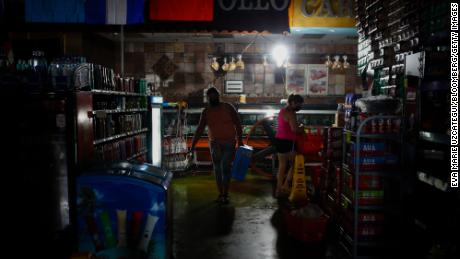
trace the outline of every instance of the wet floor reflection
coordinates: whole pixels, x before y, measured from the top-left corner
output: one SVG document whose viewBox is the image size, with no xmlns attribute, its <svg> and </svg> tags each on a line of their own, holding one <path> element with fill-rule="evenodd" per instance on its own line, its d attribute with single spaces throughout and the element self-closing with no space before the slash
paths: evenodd
<svg viewBox="0 0 460 259">
<path fill-rule="evenodd" d="M 219 205 L 213 201 L 218 196 L 212 175 L 204 176 L 191 176 L 175 179 L 174 184 L 174 220 L 173 254 L 176 259 L 193 258 L 223 258 L 236 259 L 277 258 L 283 259 L 292 258 L 312 258 L 317 259 L 324 258 L 325 250 L 325 244 L 316 244 L 308 246 L 291 238 L 285 234 L 281 212 L 278 208 L 277 201 L 272 198 L 272 192 L 271 181 L 265 178 L 250 175 L 245 181 L 232 183 L 229 205 Z"/>
</svg>

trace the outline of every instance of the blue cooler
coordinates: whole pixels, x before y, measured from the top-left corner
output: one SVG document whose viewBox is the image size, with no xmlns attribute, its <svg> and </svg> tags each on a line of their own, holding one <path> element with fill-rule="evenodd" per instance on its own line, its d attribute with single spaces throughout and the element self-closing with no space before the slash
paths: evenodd
<svg viewBox="0 0 460 259">
<path fill-rule="evenodd" d="M 112 259 L 124 258 L 133 259 L 143 258 L 148 259 L 167 259 L 170 255 L 170 233 L 171 222 L 168 222 L 170 206 L 168 190 L 172 177 L 171 173 L 147 164 L 131 164 L 124 161 L 86 172 L 77 178 L 78 234 L 79 251 L 95 253 L 97 257 Z"/>
<path fill-rule="evenodd" d="M 240 181 L 244 180 L 251 161 L 251 160 L 253 149 L 252 147 L 245 145 L 244 146 L 240 146 L 236 151 L 235 159 L 233 163 L 232 170 L 231 170 L 233 178 Z"/>
</svg>

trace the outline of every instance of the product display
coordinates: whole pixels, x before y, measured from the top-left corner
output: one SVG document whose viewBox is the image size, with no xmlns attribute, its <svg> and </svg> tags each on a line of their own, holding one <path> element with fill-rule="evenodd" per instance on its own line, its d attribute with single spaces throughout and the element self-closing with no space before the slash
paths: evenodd
<svg viewBox="0 0 460 259">
<path fill-rule="evenodd" d="M 396 154 L 396 150 L 401 150 L 400 138 L 392 136 L 401 132 L 395 132 L 392 127 L 392 123 L 385 124 L 386 121 L 401 121 L 400 117 L 394 115 L 390 116 L 374 116 L 357 110 L 359 115 L 362 119 L 357 121 L 354 131 L 344 130 L 343 162 L 340 180 L 340 203 L 344 216 L 339 223 L 342 229 L 341 236 L 342 244 L 355 254 L 371 240 L 378 244 L 384 241 L 389 232 L 385 232 L 385 225 L 392 221 L 385 221 L 385 208 L 398 203 L 394 198 L 386 197 L 385 192 L 402 192 L 400 185 L 396 184 L 389 185 L 387 179 L 397 179 L 401 177 L 400 152 Z M 363 216 L 369 210 L 374 210 L 378 216 Z M 369 108 L 373 106 L 372 101 L 366 104 Z M 370 249 L 365 251 L 371 253 Z"/>
<path fill-rule="evenodd" d="M 139 157 L 144 157 L 147 152 L 147 141 L 145 135 L 141 135 L 124 139 L 111 143 L 103 144 L 96 146 L 95 151 L 97 160 L 106 161 L 118 161 L 135 159 Z"/>
<path fill-rule="evenodd" d="M 456 73 L 458 66 L 458 3 L 441 0 L 254 1 L 169 0 L 17 1 L 0 0 L 0 82 L 5 164 L 4 185 L 21 186 L 6 205 L 8 227 L 7 238 L 28 245 L 9 249 L 22 258 L 119 259 L 299 258 L 338 259 L 376 258 L 457 259 L 460 211 L 456 168 L 457 110 Z M 228 167 L 220 171 L 219 160 Z"/>
</svg>

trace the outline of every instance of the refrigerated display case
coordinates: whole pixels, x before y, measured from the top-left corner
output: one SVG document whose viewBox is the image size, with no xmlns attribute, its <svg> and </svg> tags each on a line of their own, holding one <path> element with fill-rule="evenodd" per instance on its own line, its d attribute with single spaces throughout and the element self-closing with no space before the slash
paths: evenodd
<svg viewBox="0 0 460 259">
<path fill-rule="evenodd" d="M 163 163 L 162 158 L 163 158 L 162 151 L 162 117 L 163 110 L 162 105 L 163 101 L 163 97 L 157 96 L 151 96 L 150 99 L 150 121 L 151 129 L 149 137 L 148 150 L 149 160 L 153 166 L 162 167 Z"/>
<path fill-rule="evenodd" d="M 276 116 L 283 105 L 279 104 L 239 104 L 235 106 L 240 117 L 243 133 L 243 142 L 249 141 L 249 145 L 253 147 L 255 151 L 259 151 L 271 146 L 270 134 L 267 135 L 267 129 L 264 129 L 263 125 L 254 127 L 258 122 L 268 117 L 273 118 L 265 121 L 272 133 L 276 132 Z M 305 125 L 318 128 L 332 126 L 335 120 L 335 114 L 337 108 L 335 104 L 305 104 L 299 112 L 297 112 L 299 121 Z M 183 130 L 187 140 L 188 146 L 190 148 L 193 136 L 197 128 L 203 107 L 190 107 L 185 111 L 187 121 L 186 126 Z M 206 129 L 196 146 L 195 164 L 200 165 L 211 165 L 211 155 L 210 157 L 207 135 L 207 129 Z M 164 119 L 163 136 L 168 137 L 172 135 L 173 125 L 177 123 L 178 117 L 176 109 L 164 109 Z M 248 140 L 248 133 L 250 135 Z"/>
</svg>

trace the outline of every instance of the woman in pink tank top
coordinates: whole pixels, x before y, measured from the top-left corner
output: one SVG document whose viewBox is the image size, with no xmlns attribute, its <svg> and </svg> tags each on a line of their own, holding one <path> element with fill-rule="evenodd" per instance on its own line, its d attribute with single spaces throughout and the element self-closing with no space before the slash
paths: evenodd
<svg viewBox="0 0 460 259">
<path fill-rule="evenodd" d="M 292 168 L 295 155 L 295 143 L 296 135 L 304 132 L 303 126 L 298 124 L 296 116 L 296 112 L 301 109 L 303 102 L 303 98 L 299 95 L 295 95 L 291 94 L 288 99 L 288 102 L 286 106 L 280 110 L 277 120 L 278 122 L 278 126 L 275 138 L 275 145 L 277 152 L 279 164 L 277 179 L 276 197 L 278 197 L 283 191 L 288 192 L 289 181 L 286 177 L 286 169 L 289 168 L 289 172 Z"/>
</svg>

